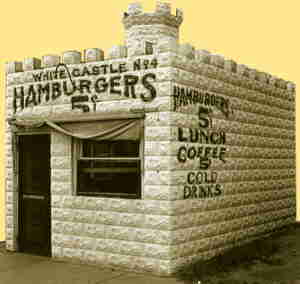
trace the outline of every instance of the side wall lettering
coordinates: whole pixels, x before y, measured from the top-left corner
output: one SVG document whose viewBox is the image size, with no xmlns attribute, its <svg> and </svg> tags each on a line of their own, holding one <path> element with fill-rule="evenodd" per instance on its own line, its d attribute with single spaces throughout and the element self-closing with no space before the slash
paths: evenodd
<svg viewBox="0 0 300 284">
<path fill-rule="evenodd" d="M 191 89 L 182 88 L 174 86 L 173 92 L 174 102 L 174 106 L 173 110 L 178 110 L 185 106 L 199 104 L 197 113 L 198 119 L 198 127 L 185 129 L 178 126 L 177 138 L 179 142 L 183 142 L 185 145 L 180 146 L 177 153 L 177 159 L 179 163 L 185 163 L 193 161 L 197 162 L 197 167 L 199 170 L 187 172 L 186 183 L 183 189 L 183 198 L 200 198 L 200 199 L 213 197 L 221 195 L 223 191 L 221 184 L 218 183 L 218 173 L 211 170 L 213 160 L 219 160 L 223 163 L 226 163 L 226 134 L 223 130 L 214 130 L 212 115 L 214 107 L 221 111 L 226 117 L 233 112 L 231 111 L 229 101 L 221 96 L 216 95 Z"/>
</svg>

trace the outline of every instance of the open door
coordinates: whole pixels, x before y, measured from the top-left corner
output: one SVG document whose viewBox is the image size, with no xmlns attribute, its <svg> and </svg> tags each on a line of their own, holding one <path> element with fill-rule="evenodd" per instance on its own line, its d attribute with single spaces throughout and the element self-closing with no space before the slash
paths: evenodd
<svg viewBox="0 0 300 284">
<path fill-rule="evenodd" d="M 50 135 L 23 135 L 19 136 L 19 209 L 19 249 L 23 252 L 51 256 L 51 230 L 50 226 L 51 222 L 50 197 Z"/>
</svg>

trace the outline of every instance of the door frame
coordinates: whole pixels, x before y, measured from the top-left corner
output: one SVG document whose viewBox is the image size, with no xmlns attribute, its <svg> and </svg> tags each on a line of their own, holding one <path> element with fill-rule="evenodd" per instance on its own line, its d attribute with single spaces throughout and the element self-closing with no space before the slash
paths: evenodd
<svg viewBox="0 0 300 284">
<path fill-rule="evenodd" d="M 33 135 L 31 136 L 40 135 L 48 135 L 50 139 L 49 148 L 50 146 L 50 178 L 50 189 L 49 195 L 50 193 L 49 211 L 50 217 L 49 215 L 50 220 L 49 225 L 50 243 L 49 254 L 45 255 L 50 257 L 52 256 L 51 227 L 51 131 L 45 131 L 44 129 L 40 131 L 36 129 L 32 130 L 31 129 L 27 131 L 21 131 L 15 132 L 13 136 L 14 136 L 13 140 L 16 140 L 13 142 L 14 154 L 14 158 L 15 162 L 13 166 L 14 168 L 14 175 L 15 187 L 17 190 L 17 200 L 15 201 L 16 211 L 17 216 L 15 217 L 16 223 L 16 243 L 17 251 L 21 252 L 21 247 L 20 243 L 21 241 L 20 237 L 21 215 L 22 206 L 21 203 L 21 198 L 20 175 L 20 136 L 24 136 Z"/>
</svg>

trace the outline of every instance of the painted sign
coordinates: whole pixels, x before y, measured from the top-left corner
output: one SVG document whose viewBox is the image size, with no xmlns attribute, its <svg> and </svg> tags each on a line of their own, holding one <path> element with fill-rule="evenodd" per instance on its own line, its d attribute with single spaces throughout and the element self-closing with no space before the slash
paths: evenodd
<svg viewBox="0 0 300 284">
<path fill-rule="evenodd" d="M 219 95 L 210 92 L 197 89 L 184 87 L 180 87 L 175 85 L 173 88 L 173 100 L 174 104 L 173 111 L 178 111 L 182 107 L 190 105 L 202 105 L 206 107 L 214 107 L 221 111 L 227 118 L 233 111 L 230 106 L 229 100 Z M 203 122 L 205 121 L 205 118 L 202 118 Z M 206 110 L 211 112 L 211 109 Z"/>
<path fill-rule="evenodd" d="M 217 108 L 227 117 L 233 113 L 228 100 L 218 95 L 194 89 L 176 86 L 173 89 L 174 105 L 173 110 L 177 111 L 188 105 L 198 105 L 198 128 L 186 128 L 178 127 L 178 132 L 177 141 L 186 143 L 178 148 L 177 159 L 179 163 L 186 163 L 189 161 L 197 161 L 199 170 L 191 171 L 187 173 L 186 180 L 183 190 L 183 199 L 194 198 L 209 198 L 221 195 L 223 191 L 221 184 L 218 183 L 218 173 L 210 170 L 213 160 L 219 160 L 223 163 L 226 163 L 226 133 L 221 130 L 215 130 L 213 126 L 213 120 L 211 116 L 213 108 Z"/>
<path fill-rule="evenodd" d="M 218 196 L 222 194 L 222 189 L 221 185 L 217 183 L 217 179 L 218 177 L 217 172 L 212 172 L 196 171 L 192 171 L 187 174 L 187 183 L 184 187 L 184 191 L 183 193 L 184 199 L 191 198 L 208 198 Z"/>
<path fill-rule="evenodd" d="M 53 101 L 64 95 L 71 98 L 72 109 L 80 109 L 84 112 L 89 112 L 90 108 L 87 102 L 93 102 L 95 112 L 96 108 L 96 103 L 101 101 L 100 95 L 107 94 L 113 94 L 134 99 L 140 98 L 145 102 L 151 102 L 157 95 L 156 89 L 153 83 L 156 81 L 156 74 L 151 72 L 140 75 L 122 74 L 130 70 L 126 61 L 121 63 L 74 67 L 71 72 L 66 64 L 57 64 L 55 71 L 43 71 L 32 75 L 35 83 L 25 86 L 18 86 L 14 88 L 13 107 L 15 113 L 31 106 L 37 106 L 45 102 Z M 137 59 L 132 66 L 132 71 L 139 71 L 157 67 L 157 61 L 155 58 L 151 60 L 145 60 Z M 144 90 L 137 94 L 136 87 L 139 84 L 143 85 Z"/>
</svg>

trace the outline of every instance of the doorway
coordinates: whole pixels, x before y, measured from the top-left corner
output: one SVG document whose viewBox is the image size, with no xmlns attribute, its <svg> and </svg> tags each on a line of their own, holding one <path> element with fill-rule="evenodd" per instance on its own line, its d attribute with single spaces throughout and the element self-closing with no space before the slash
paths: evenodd
<svg viewBox="0 0 300 284">
<path fill-rule="evenodd" d="M 19 246 L 19 250 L 22 252 L 48 256 L 51 256 L 51 218 L 50 195 L 50 134 L 39 134 L 37 135 L 22 135 L 18 136 L 19 161 L 19 234 L 18 238 Z"/>
</svg>

